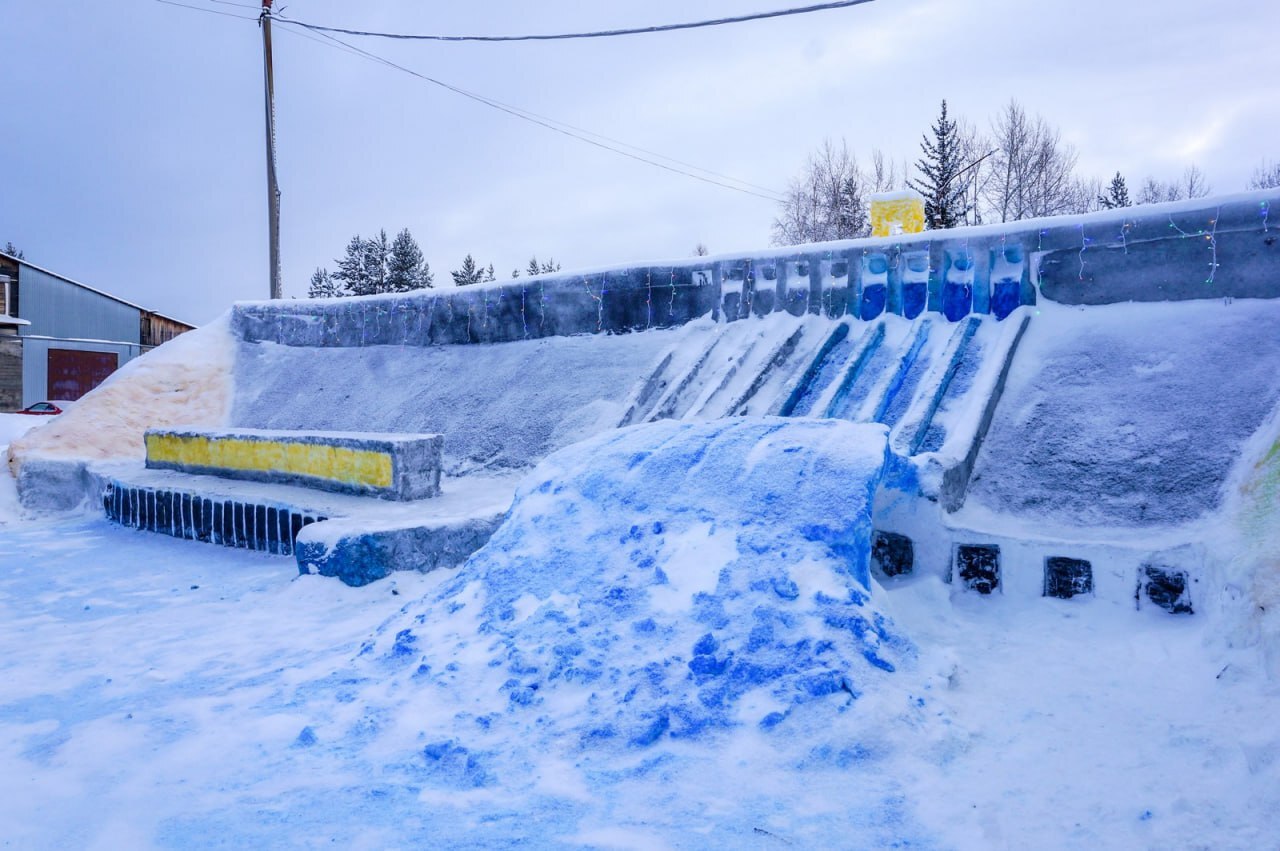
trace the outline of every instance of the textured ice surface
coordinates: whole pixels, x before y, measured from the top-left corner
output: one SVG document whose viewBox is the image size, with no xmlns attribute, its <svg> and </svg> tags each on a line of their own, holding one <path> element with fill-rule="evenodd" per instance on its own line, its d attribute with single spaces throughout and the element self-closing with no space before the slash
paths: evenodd
<svg viewBox="0 0 1280 851">
<path fill-rule="evenodd" d="M 1020 348 L 990 432 L 977 461 L 969 498 L 995 512 L 1074 526 L 1143 526 L 1189 522 L 1221 506 L 1225 481 L 1246 440 L 1259 428 L 1280 398 L 1280 302 L 1236 300 L 1094 307 L 1084 311 L 1048 306 L 1032 322 Z"/>
<path fill-rule="evenodd" d="M 662 351 L 682 330 L 616 335 L 598 335 L 484 345 L 420 347 L 292 348 L 274 344 L 242 344 L 238 347 L 236 397 L 231 420 L 238 428 L 357 430 L 443 433 L 446 471 L 455 472 L 477 467 L 528 467 L 554 449 L 618 424 L 623 403 L 637 381 L 650 374 Z"/>
</svg>

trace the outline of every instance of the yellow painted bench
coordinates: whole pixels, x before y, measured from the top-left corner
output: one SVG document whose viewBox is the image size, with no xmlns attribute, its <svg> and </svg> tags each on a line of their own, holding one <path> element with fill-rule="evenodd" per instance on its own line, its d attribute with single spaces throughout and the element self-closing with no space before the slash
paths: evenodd
<svg viewBox="0 0 1280 851">
<path fill-rule="evenodd" d="M 145 433 L 146 467 L 228 478 L 294 485 L 396 500 L 415 500 L 440 495 L 442 435 L 433 434 L 350 433 L 238 429 L 211 430 L 153 429 Z"/>
</svg>

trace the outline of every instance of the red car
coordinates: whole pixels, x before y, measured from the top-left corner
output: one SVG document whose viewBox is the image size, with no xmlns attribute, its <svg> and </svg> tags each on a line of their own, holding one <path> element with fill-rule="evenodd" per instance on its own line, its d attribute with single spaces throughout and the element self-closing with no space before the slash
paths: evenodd
<svg viewBox="0 0 1280 851">
<path fill-rule="evenodd" d="M 16 413 L 31 415 L 57 415 L 63 413 L 63 409 L 53 403 L 45 401 L 33 404 L 22 410 Z"/>
</svg>

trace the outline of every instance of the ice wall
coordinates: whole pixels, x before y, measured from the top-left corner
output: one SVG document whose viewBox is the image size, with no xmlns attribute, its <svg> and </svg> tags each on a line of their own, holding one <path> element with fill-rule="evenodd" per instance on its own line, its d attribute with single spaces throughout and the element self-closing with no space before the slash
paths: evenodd
<svg viewBox="0 0 1280 851">
<path fill-rule="evenodd" d="M 888 311 L 911 319 L 926 311 L 956 322 L 971 314 L 992 314 L 999 320 L 1041 296 L 1067 305 L 1235 297 L 1280 297 L 1280 247 L 1270 213 L 1280 193 L 1268 191 L 989 226 L 811 245 L 756 253 L 573 272 L 463 288 L 365 298 L 240 304 L 234 309 L 233 330 L 241 340 L 301 347 L 351 347 L 504 342 L 580 334 L 614 333 L 677 326 L 707 314 L 732 320 L 778 312 L 873 319 Z"/>
</svg>

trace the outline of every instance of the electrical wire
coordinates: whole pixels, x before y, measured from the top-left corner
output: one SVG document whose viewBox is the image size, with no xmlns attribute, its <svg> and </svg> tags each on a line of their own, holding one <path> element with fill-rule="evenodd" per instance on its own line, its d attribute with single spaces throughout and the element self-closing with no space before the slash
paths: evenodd
<svg viewBox="0 0 1280 851">
<path fill-rule="evenodd" d="M 156 2 L 187 9 L 230 17 L 242 20 L 255 21 L 259 20 L 259 16 L 248 16 L 237 14 L 230 12 L 182 3 L 174 0 L 156 0 Z"/>
<path fill-rule="evenodd" d="M 325 26 L 283 17 L 276 12 L 270 16 L 277 21 L 286 21 L 312 30 L 349 35 L 392 39 L 455 42 L 497 42 L 542 41 L 601 38 L 711 27 L 839 9 L 867 3 L 874 0 L 836 0 L 826 3 L 699 21 L 597 31 L 549 34 L 503 35 L 440 35 L 389 33 Z"/>
<path fill-rule="evenodd" d="M 650 151 L 648 157 L 622 149 L 619 145 L 638 151 L 644 150 L 555 120 L 456 86 L 394 62 L 384 57 L 351 44 L 321 31 L 317 31 L 318 35 L 338 46 L 372 61 L 382 64 L 500 111 L 585 143 L 658 168 L 714 185 L 777 203 L 783 200 L 781 194 L 762 187 L 747 188 L 755 185 L 688 164 L 680 164 L 705 174 L 700 174 L 650 158 L 666 159 L 672 164 L 680 161 Z M 295 22 L 273 16 L 276 22 L 286 27 Z"/>
<path fill-rule="evenodd" d="M 386 58 L 343 41 L 322 31 L 276 15 L 270 17 L 281 25 L 281 32 L 301 38 L 385 65 L 498 110 L 594 146 L 664 170 L 776 203 L 783 201 L 783 196 L 775 190 L 755 184 L 548 117 L 450 84 L 400 65 Z M 240 19 L 257 21 L 264 16 L 249 17 L 169 0 L 155 0 L 168 5 Z M 208 0 L 226 5 L 244 5 L 226 0 Z M 293 29 L 291 24 L 302 28 Z"/>
</svg>

